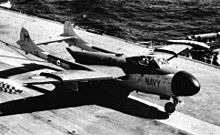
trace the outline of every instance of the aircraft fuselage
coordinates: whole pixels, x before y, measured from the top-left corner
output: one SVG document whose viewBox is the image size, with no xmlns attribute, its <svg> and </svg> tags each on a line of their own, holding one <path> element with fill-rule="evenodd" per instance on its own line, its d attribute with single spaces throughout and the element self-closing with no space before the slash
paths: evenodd
<svg viewBox="0 0 220 135">
<path fill-rule="evenodd" d="M 142 56 L 138 57 L 131 57 L 127 58 L 123 56 L 116 56 L 112 54 L 99 53 L 89 52 L 82 52 L 72 51 L 71 49 L 67 48 L 68 51 L 73 57 L 76 61 L 82 64 L 93 65 L 97 65 L 116 66 L 122 68 L 126 75 L 125 76 L 117 80 L 122 84 L 127 86 L 131 89 L 141 91 L 148 94 L 153 94 L 169 96 L 190 96 L 195 94 L 200 90 L 200 85 L 196 78 L 190 74 L 184 71 L 177 71 L 170 67 L 168 63 L 161 67 L 155 61 L 151 60 L 146 57 Z M 147 59 L 148 62 L 144 61 Z"/>
<path fill-rule="evenodd" d="M 140 91 L 146 93 L 154 94 L 159 95 L 167 95 L 172 96 L 173 94 L 171 86 L 173 75 L 174 74 L 162 75 L 155 75 L 143 74 L 145 75 L 137 74 L 131 74 L 127 76 L 126 79 L 119 81 L 123 84 L 135 90 Z"/>
</svg>

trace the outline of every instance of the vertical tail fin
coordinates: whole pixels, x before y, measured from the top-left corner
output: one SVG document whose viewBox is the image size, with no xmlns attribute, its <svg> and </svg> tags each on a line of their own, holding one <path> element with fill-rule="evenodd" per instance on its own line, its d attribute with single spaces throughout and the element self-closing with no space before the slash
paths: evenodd
<svg viewBox="0 0 220 135">
<path fill-rule="evenodd" d="M 64 32 L 60 35 L 63 36 L 70 36 L 75 38 L 75 39 L 74 41 L 70 41 L 72 42 L 68 44 L 71 46 L 71 45 L 87 50 L 92 50 L 90 49 L 92 48 L 88 47 L 88 43 L 81 38 L 75 33 L 71 24 L 69 21 L 66 21 L 64 25 Z"/>
<path fill-rule="evenodd" d="M 29 33 L 23 26 L 20 33 L 20 40 L 16 42 L 20 45 L 20 46 L 22 50 L 26 52 L 26 53 L 30 53 L 35 55 L 36 53 L 44 51 L 41 49 L 34 43 L 30 37 Z"/>
<path fill-rule="evenodd" d="M 72 26 L 70 22 L 68 21 L 66 21 L 64 25 L 64 32 L 60 35 L 63 36 L 75 36 L 76 34 L 74 31 Z"/>
</svg>

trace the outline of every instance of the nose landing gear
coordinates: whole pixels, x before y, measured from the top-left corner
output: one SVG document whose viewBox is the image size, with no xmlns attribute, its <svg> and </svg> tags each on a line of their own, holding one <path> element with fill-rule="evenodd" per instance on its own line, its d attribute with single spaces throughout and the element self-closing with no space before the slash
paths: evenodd
<svg viewBox="0 0 220 135">
<path fill-rule="evenodd" d="M 164 108 L 166 112 L 170 114 L 174 112 L 177 104 L 181 102 L 181 100 L 180 100 L 176 97 L 172 97 L 173 101 L 174 102 L 169 102 L 165 104 Z"/>
</svg>

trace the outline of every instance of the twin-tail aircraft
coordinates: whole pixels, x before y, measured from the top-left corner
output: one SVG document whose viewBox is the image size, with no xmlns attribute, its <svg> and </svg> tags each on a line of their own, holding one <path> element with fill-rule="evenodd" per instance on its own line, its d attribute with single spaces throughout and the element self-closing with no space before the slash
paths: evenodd
<svg viewBox="0 0 220 135">
<path fill-rule="evenodd" d="M 162 53 L 169 54 L 169 57 L 165 58 L 160 57 L 157 55 L 146 55 L 126 56 L 126 53 L 120 54 L 102 48 L 94 49 L 94 47 L 83 45 L 83 49 L 88 48 L 90 49 L 86 51 L 75 51 L 68 47 L 67 50 L 77 62 L 72 62 L 52 55 L 44 51 L 35 44 L 30 37 L 29 32 L 25 28 L 21 28 L 20 39 L 18 43 L 23 51 L 27 54 L 29 53 L 45 60 L 58 66 L 63 68 L 65 70 L 49 73 L 41 73 L 40 76 L 42 77 L 33 77 L 26 79 L 23 83 L 28 85 L 43 84 L 51 83 L 55 85 L 64 85 L 66 88 L 75 90 L 76 92 L 80 91 L 77 84 L 81 82 L 99 83 L 108 86 L 109 88 L 113 87 L 114 89 L 116 85 L 122 86 L 129 92 L 136 90 L 148 94 L 152 94 L 160 96 L 161 99 L 165 99 L 170 100 L 171 97 L 174 101 L 166 103 L 164 108 L 167 113 L 174 113 L 176 105 L 180 102 L 179 97 L 184 96 L 192 96 L 199 92 L 200 88 L 200 84 L 198 80 L 191 74 L 185 71 L 177 71 L 171 67 L 167 62 L 178 54 L 163 47 L 154 51 L 158 53 Z M 71 26 L 71 29 L 64 27 L 64 35 L 73 36 L 73 30 Z M 119 68 L 121 72 L 118 74 L 114 74 L 115 70 Z M 172 49 L 174 47 L 167 47 Z M 185 49 L 187 47 L 183 45 Z"/>
</svg>

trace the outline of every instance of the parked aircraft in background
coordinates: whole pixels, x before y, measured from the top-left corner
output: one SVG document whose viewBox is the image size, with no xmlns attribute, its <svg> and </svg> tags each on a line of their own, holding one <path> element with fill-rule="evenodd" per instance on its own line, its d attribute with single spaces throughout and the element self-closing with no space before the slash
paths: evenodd
<svg viewBox="0 0 220 135">
<path fill-rule="evenodd" d="M 193 49 L 202 49 L 200 50 L 204 49 L 206 50 L 210 49 L 210 45 L 209 47 L 206 43 L 196 41 L 188 40 L 168 40 L 169 43 L 182 44 L 187 44 L 193 46 Z"/>
<path fill-rule="evenodd" d="M 220 37 L 220 32 L 216 33 L 210 33 L 200 34 L 188 36 L 187 37 L 186 39 L 200 42 L 207 43 L 219 43 Z"/>
</svg>

